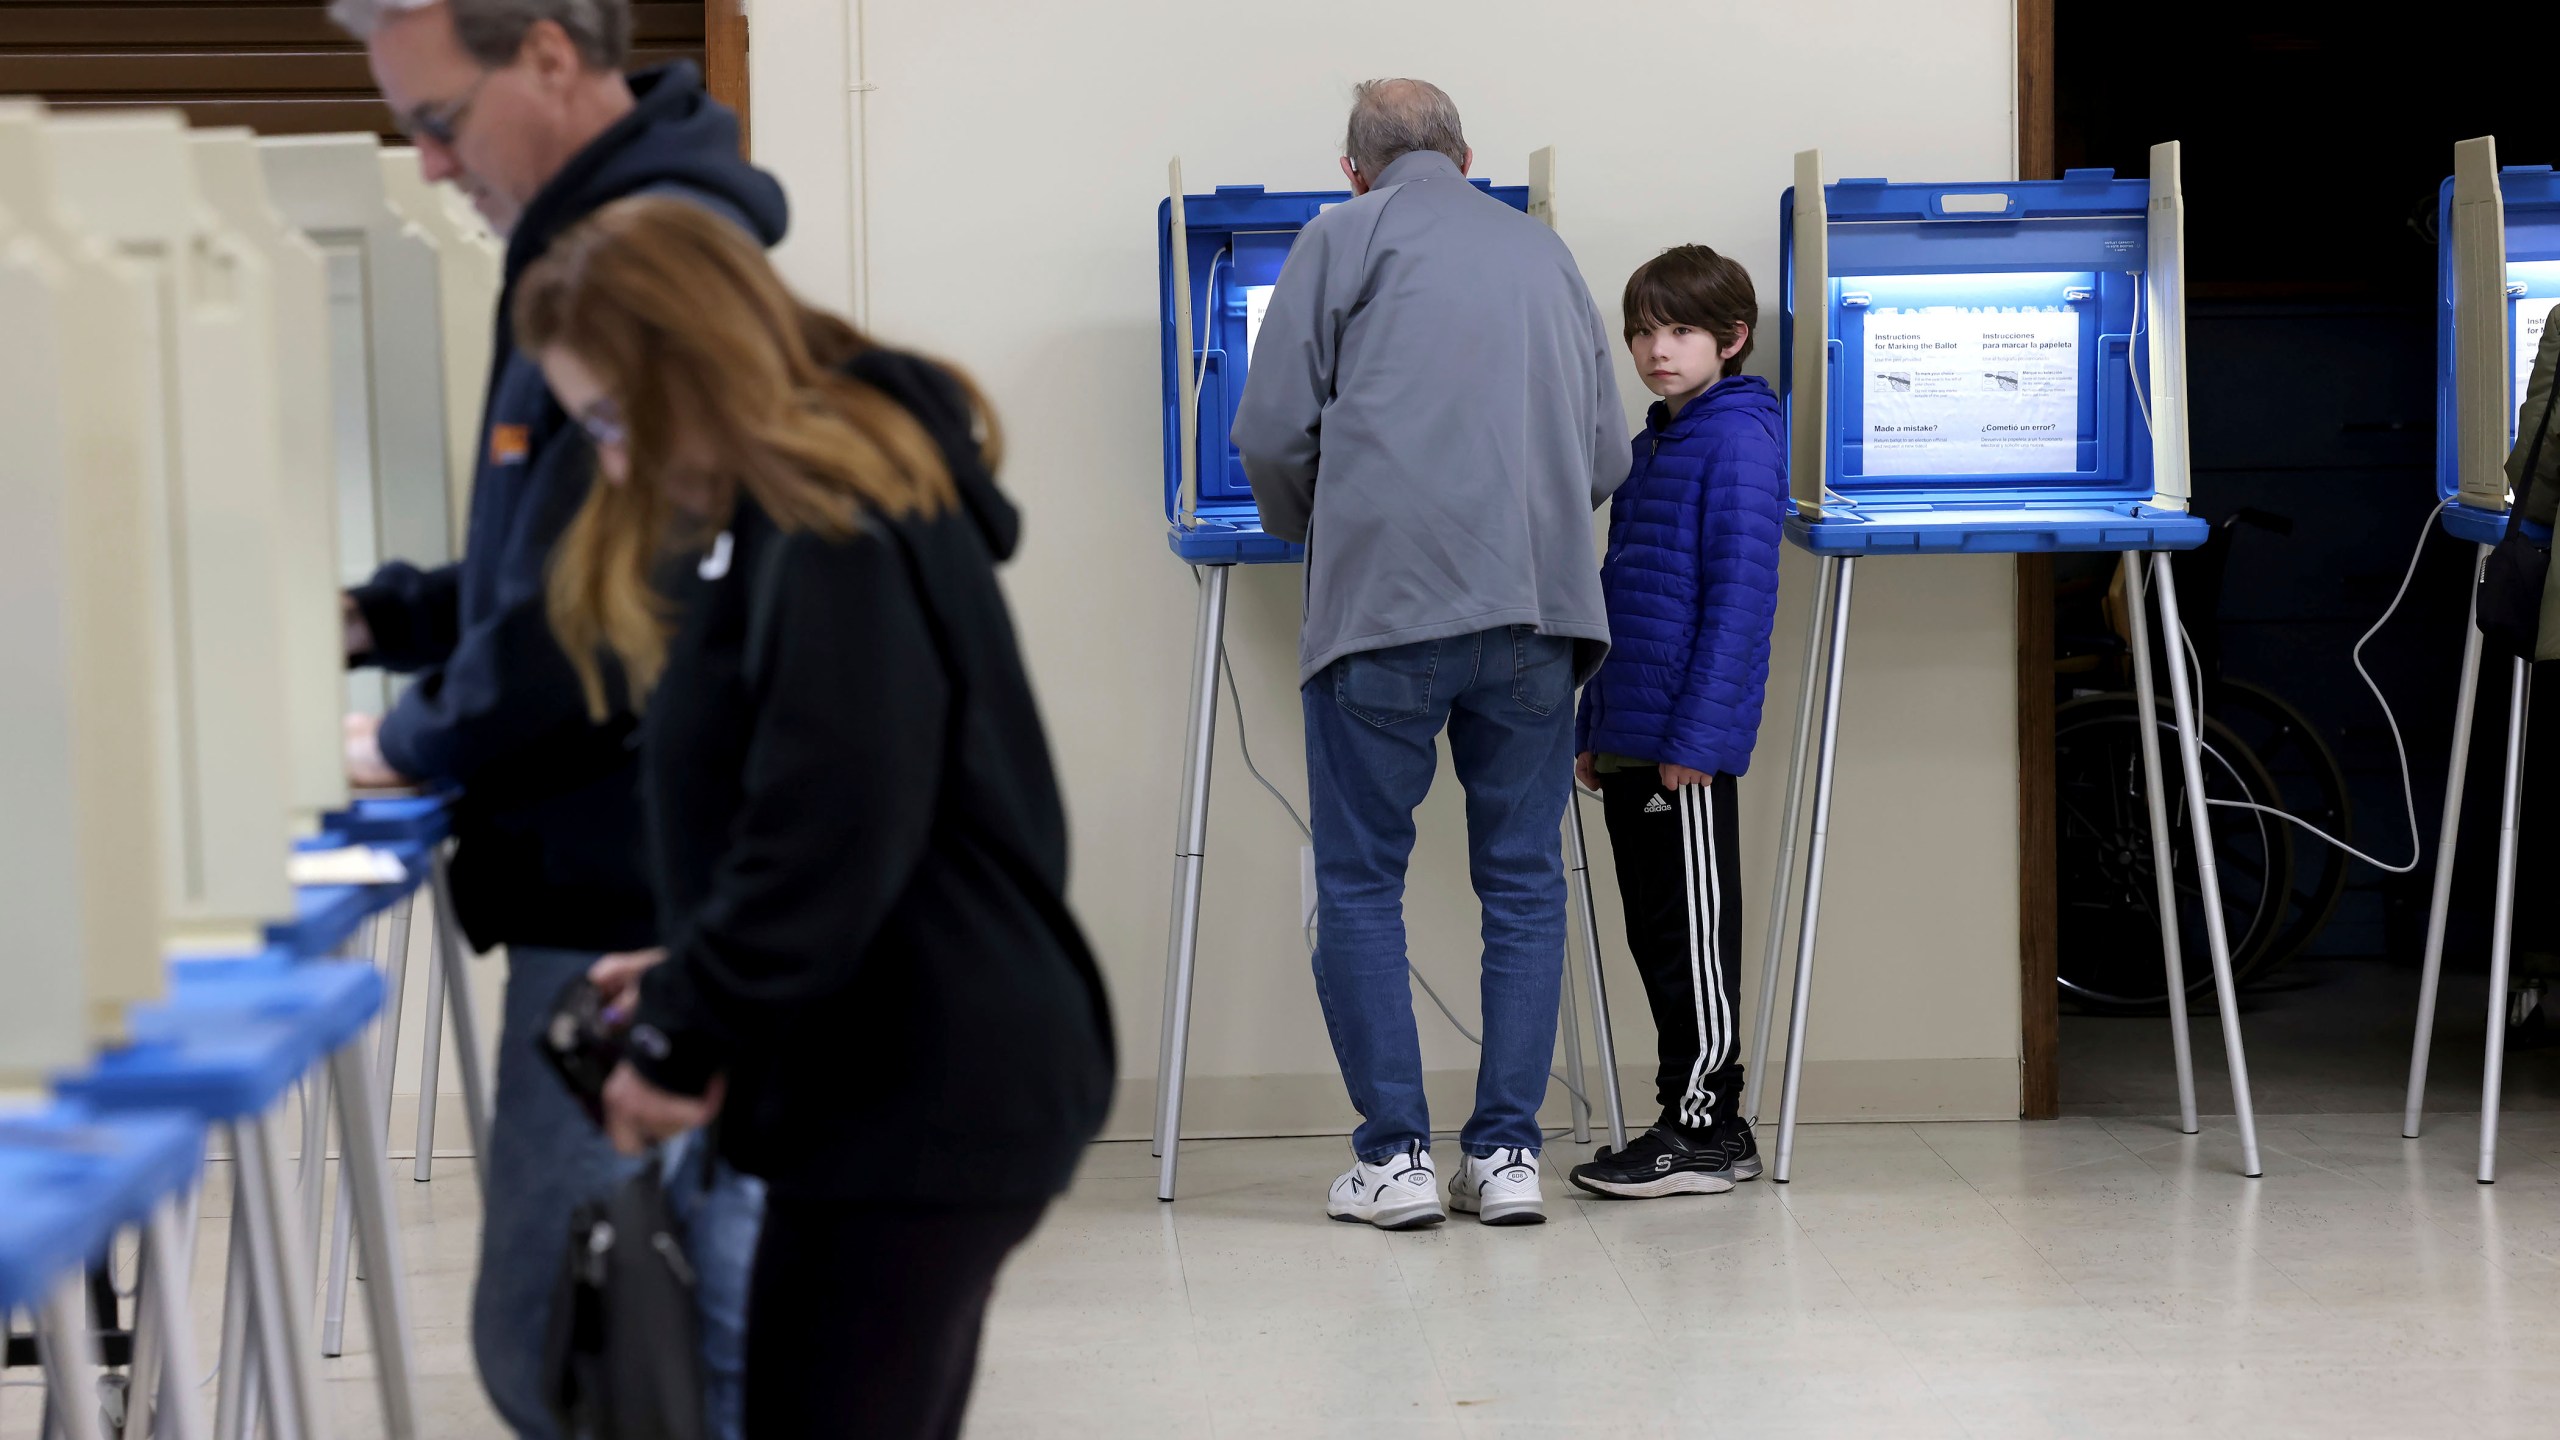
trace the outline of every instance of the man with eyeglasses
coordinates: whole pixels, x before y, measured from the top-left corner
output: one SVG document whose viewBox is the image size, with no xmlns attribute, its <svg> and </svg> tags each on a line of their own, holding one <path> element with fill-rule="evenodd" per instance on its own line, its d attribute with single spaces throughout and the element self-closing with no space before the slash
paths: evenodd
<svg viewBox="0 0 2560 1440">
<path fill-rule="evenodd" d="M 475 948 L 506 947 L 509 960 L 472 1336 L 482 1380 L 504 1422 L 528 1440 L 559 1434 L 546 1402 L 544 1346 L 574 1211 L 630 1174 L 534 1046 L 563 988 L 590 969 L 643 966 L 660 935 L 644 862 L 631 721 L 597 727 L 548 625 L 544 588 L 548 556 L 592 483 L 590 441 L 550 396 L 532 359 L 516 352 L 508 315 L 515 279 L 563 231 L 611 201 L 638 193 L 672 193 L 698 202 L 772 244 L 788 218 L 780 186 L 740 158 L 736 116 L 709 98 L 690 63 L 624 76 L 633 26 L 630 0 L 333 0 L 332 18 L 365 43 L 372 73 L 430 180 L 454 183 L 507 242 L 505 275 L 463 561 L 431 570 L 394 562 L 345 598 L 349 659 L 416 676 L 381 722 L 349 718 L 348 771 L 357 783 L 433 782 L 462 786 L 452 880 L 462 925 Z M 763 1203 L 757 1183 L 720 1167 L 697 1137 L 687 1137 L 667 1187 L 694 1253 L 712 1437 L 737 1436 L 746 1285 Z"/>
</svg>

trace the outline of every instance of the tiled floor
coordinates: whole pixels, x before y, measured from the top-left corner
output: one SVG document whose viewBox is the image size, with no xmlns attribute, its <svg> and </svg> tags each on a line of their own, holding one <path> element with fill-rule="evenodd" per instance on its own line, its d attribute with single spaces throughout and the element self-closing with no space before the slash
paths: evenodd
<svg viewBox="0 0 2560 1440">
<path fill-rule="evenodd" d="M 2404 1103 L 2419 973 L 2415 963 L 2305 956 L 2244 991 L 2242 1011 L 2254 1099 L 2262 1111 L 2338 1114 L 2397 1112 Z M 2115 1117 L 2170 1114 L 2177 1106 L 2168 1021 L 2162 1017 L 2114 1017 L 2067 1014 L 2062 1018 L 2061 1095 L 2064 1114 Z M 2451 964 L 2444 976 L 2430 1060 L 2427 1102 L 2433 1110 L 2476 1111 L 2480 1104 L 2488 986 L 2485 971 Z M 2560 1053 L 2546 1035 L 2510 1039 L 2503 1089 L 2504 1111 L 2560 1110 Z M 2232 1109 L 2217 1015 L 2209 997 L 2190 1012 L 2200 1106 L 2208 1114 Z"/>
<path fill-rule="evenodd" d="M 2395 1116 L 2267 1117 L 2264 1180 L 2241 1180 L 2227 1127 L 2190 1139 L 2154 1120 L 2082 1118 L 2051 1123 L 1807 1127 L 1789 1188 L 1758 1182 L 1721 1197 L 1635 1203 L 1585 1200 L 1550 1180 L 1551 1224 L 1495 1231 L 1466 1222 L 1400 1236 L 1323 1220 L 1320 1194 L 1344 1154 L 1339 1139 L 1195 1143 L 1185 1148 L 1183 1201 L 1158 1204 L 1145 1146 L 1099 1146 L 1078 1185 L 1001 1284 L 971 1437 L 1458 1436 L 2438 1436 L 2549 1435 L 2560 1412 L 2560 1114 L 2509 1115 L 2500 1184 L 2472 1183 L 2473 1121 L 2448 1115 L 2423 1142 L 2402 1141 Z M 464 1327 L 474 1217 L 466 1169 L 450 1165 L 432 1187 L 401 1187 L 419 1305 L 429 1436 L 478 1437 L 496 1433 L 469 1374 Z M 332 1385 L 344 1436 L 373 1435 L 360 1321 Z M 32 1392 L 0 1391 L 0 1437 L 33 1435 Z"/>
<path fill-rule="evenodd" d="M 1467 1435 L 2034 1436 L 2550 1434 L 2560 1395 L 2560 1117 L 2510 1116 L 2505 1179 L 2492 1189 L 2471 1182 L 2472 1127 L 2455 1117 L 2421 1143 L 2400 1140 L 2395 1116 L 2270 1119 L 2262 1126 L 2267 1178 L 2240 1179 L 2227 1131 L 2190 1139 L 2150 1120 L 1807 1128 L 1789 1188 L 1755 1182 L 1725 1197 L 1632 1203 L 1569 1199 L 1551 1182 L 1552 1224 L 1494 1231 L 1467 1222 L 1408 1236 L 1322 1222 L 1317 1202 L 1343 1151 L 1333 1139 L 1186 1146 L 1184 1200 L 1158 1206 L 1144 1147 L 1108 1147 L 1003 1286 L 972 1435 Z"/>
</svg>

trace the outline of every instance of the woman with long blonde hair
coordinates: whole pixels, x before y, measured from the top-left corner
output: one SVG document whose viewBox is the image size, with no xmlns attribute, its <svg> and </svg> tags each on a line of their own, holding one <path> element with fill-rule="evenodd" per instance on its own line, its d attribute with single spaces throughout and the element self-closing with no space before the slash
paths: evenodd
<svg viewBox="0 0 2560 1440">
<path fill-rule="evenodd" d="M 1018 517 L 993 484 L 994 421 L 971 387 L 945 367 L 876 347 L 845 322 L 803 307 L 734 227 L 679 199 L 620 201 L 562 238 L 518 286 L 518 339 L 595 445 L 598 479 L 554 556 L 549 613 L 596 714 L 639 710 L 646 821 L 666 945 L 664 956 L 600 964 L 596 979 L 632 1016 L 626 1061 L 605 1092 L 614 1142 L 631 1151 L 718 1117 L 722 1153 L 770 1187 L 748 1312 L 746 1430 L 751 1437 L 956 1435 L 993 1275 L 1065 1183 L 1103 1116 L 1115 1069 L 1101 977 L 1064 903 L 1065 825 L 1047 746 L 993 569 L 1016 545 Z"/>
</svg>

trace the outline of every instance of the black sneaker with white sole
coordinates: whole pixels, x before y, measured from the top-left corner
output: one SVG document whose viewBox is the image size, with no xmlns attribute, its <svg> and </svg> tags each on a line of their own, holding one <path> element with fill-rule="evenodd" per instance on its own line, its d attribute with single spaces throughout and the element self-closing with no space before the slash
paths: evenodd
<svg viewBox="0 0 2560 1440">
<path fill-rule="evenodd" d="M 1756 1180 L 1763 1175 L 1763 1166 L 1751 1123 L 1736 1116 L 1717 1119 L 1705 1144 L 1721 1150 L 1725 1162 L 1724 1177 L 1737 1182 Z"/>
<path fill-rule="evenodd" d="M 1716 1194 L 1732 1190 L 1734 1184 L 1726 1151 L 1709 1137 L 1694 1136 L 1668 1127 L 1657 1127 L 1632 1140 L 1623 1151 L 1604 1148 L 1593 1160 L 1568 1172 L 1571 1183 L 1591 1193 L 1628 1198 L 1651 1198 L 1683 1194 Z"/>
</svg>

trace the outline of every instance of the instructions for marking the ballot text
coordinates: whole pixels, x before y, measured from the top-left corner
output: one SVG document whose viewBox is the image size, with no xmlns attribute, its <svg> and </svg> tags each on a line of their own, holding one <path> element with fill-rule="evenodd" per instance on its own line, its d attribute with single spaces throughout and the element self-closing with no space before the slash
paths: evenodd
<svg viewBox="0 0 2560 1440">
<path fill-rule="evenodd" d="M 1950 475 L 2072 472 L 2077 469 L 2081 316 L 2069 310 L 2029 311 L 1936 307 L 1914 311 L 1879 310 L 1864 324 L 1864 467 L 1867 475 Z"/>
</svg>

